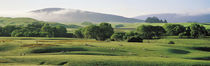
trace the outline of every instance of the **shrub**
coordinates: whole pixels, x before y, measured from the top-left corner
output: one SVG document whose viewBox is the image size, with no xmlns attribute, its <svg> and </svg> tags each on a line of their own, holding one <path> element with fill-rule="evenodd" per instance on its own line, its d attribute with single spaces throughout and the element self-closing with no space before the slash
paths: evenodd
<svg viewBox="0 0 210 66">
<path fill-rule="evenodd" d="M 112 40 L 117 41 L 123 41 L 124 39 L 122 38 L 126 35 L 125 34 L 124 32 L 116 32 L 118 33 L 114 33 L 111 37 Z"/>
<path fill-rule="evenodd" d="M 166 34 L 166 32 L 162 26 L 158 26 L 146 25 L 142 25 L 138 27 L 137 26 L 137 31 L 140 35 L 141 33 L 142 38 L 145 39 L 151 39 L 158 38 L 159 39 L 165 32 Z"/>
<path fill-rule="evenodd" d="M 194 23 L 196 24 L 191 24 L 189 27 L 191 31 L 190 32 L 191 37 L 194 38 L 201 38 L 206 36 L 208 32 L 207 31 L 205 27 L 199 24 L 198 24 Z"/>
<path fill-rule="evenodd" d="M 186 28 L 182 25 L 178 24 L 166 24 L 163 26 L 167 33 L 165 34 L 170 35 L 176 36 L 179 35 L 181 33 L 185 32 Z"/>
<path fill-rule="evenodd" d="M 175 44 L 175 42 L 173 41 L 169 41 L 168 44 Z"/>
<path fill-rule="evenodd" d="M 135 36 L 131 37 L 130 36 L 127 40 L 127 42 L 143 42 L 143 39 L 139 37 Z"/>
</svg>

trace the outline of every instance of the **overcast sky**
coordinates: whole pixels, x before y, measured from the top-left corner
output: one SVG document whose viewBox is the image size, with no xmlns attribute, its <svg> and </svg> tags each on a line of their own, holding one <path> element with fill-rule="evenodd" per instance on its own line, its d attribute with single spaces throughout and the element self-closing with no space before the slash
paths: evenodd
<svg viewBox="0 0 210 66">
<path fill-rule="evenodd" d="M 151 14 L 166 13 L 180 13 L 195 14 L 206 13 L 210 13 L 210 0 L 0 0 L 0 16 L 20 16 L 29 11 L 38 9 L 47 8 L 57 7 L 61 8 L 76 9 L 90 11 L 103 13 L 119 15 L 127 17 L 133 17 L 141 15 Z"/>
</svg>

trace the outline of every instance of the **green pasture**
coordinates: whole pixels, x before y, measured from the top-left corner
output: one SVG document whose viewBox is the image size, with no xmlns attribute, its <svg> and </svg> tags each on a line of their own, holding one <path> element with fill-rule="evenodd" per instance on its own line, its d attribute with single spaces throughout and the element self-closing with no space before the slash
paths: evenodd
<svg viewBox="0 0 210 66">
<path fill-rule="evenodd" d="M 174 36 L 170 36 L 166 37 L 163 37 L 163 39 L 148 40 L 144 40 L 144 42 L 142 43 L 130 43 L 122 41 L 123 42 L 103 41 L 97 41 L 93 39 L 87 39 L 65 38 L 52 38 L 30 37 L 0 37 L 0 65 L 6 66 L 17 65 L 21 66 L 36 65 L 54 65 L 77 66 L 202 66 L 206 65 L 206 66 L 210 65 L 210 54 L 209 56 L 210 50 L 210 38 L 208 37 L 201 39 L 178 39 L 178 37 Z M 168 44 L 169 41 L 173 41 L 176 43 L 174 44 Z"/>
</svg>

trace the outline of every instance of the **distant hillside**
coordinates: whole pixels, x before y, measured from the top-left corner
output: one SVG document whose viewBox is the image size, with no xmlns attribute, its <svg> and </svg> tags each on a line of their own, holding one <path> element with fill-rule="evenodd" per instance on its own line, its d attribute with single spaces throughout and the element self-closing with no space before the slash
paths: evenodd
<svg viewBox="0 0 210 66">
<path fill-rule="evenodd" d="M 4 17 L 0 17 L 0 26 L 11 25 L 24 25 L 22 26 L 33 23 L 34 22 L 40 22 L 42 21 L 38 21 L 34 19 L 30 18 L 16 18 Z"/>
<path fill-rule="evenodd" d="M 210 22 L 210 14 L 206 14 L 194 15 L 190 15 L 176 14 L 171 13 L 167 14 L 156 14 L 146 15 L 134 17 L 134 18 L 139 19 L 145 20 L 147 17 L 152 17 L 153 16 L 157 17 L 161 19 L 165 19 L 169 22 L 194 22 L 205 23 Z"/>
<path fill-rule="evenodd" d="M 56 8 L 46 8 L 44 9 L 36 10 L 29 12 L 31 13 L 30 17 L 40 20 L 54 22 L 86 22 L 84 21 L 93 22 L 143 22 L 143 20 L 133 19 L 135 18 L 128 18 L 120 16 L 108 14 L 99 13 L 86 11 L 76 10 L 72 9 Z"/>
<path fill-rule="evenodd" d="M 25 26 L 29 24 L 31 24 L 35 22 L 43 23 L 47 23 L 53 26 L 61 25 L 66 27 L 68 28 L 72 28 L 81 27 L 79 26 L 70 24 L 72 25 L 70 25 L 64 24 L 52 22 L 48 22 L 40 21 L 30 18 L 16 18 L 4 17 L 0 17 L 0 26 L 13 25 Z"/>
</svg>

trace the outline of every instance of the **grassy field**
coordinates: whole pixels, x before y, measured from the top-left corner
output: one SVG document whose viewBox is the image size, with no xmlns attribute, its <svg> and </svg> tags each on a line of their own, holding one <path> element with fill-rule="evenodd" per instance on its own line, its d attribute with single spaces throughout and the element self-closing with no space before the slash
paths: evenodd
<svg viewBox="0 0 210 66">
<path fill-rule="evenodd" d="M 6 66 L 17 65 L 21 66 L 36 65 L 55 65 L 78 66 L 111 66 L 109 65 L 116 66 L 202 66 L 204 65 L 209 66 L 210 64 L 210 54 L 209 56 L 210 50 L 210 38 L 196 39 L 179 39 L 175 36 L 170 36 L 168 37 L 164 37 L 164 39 L 150 40 L 146 40 L 145 39 L 143 43 L 139 43 L 117 42 L 112 42 L 98 41 L 91 39 L 86 39 L 64 38 L 39 38 L 41 37 L 33 38 L 20 37 L 14 38 L 16 37 L 0 37 L 0 66 Z M 173 41 L 176 43 L 174 44 L 168 44 L 169 41 Z"/>
<path fill-rule="evenodd" d="M 107 41 L 97 41 L 93 39 L 88 39 L 66 38 L 52 38 L 32 37 L 0 37 L 0 66 L 11 66 L 16 65 L 20 66 L 43 65 L 54 65 L 77 66 L 210 66 L 210 37 L 199 39 L 180 39 L 176 36 L 167 36 L 162 39 L 148 40 L 144 40 L 143 43 L 130 43 L 122 41 L 121 42 Z M 117 28 L 113 28 L 117 32 L 122 32 L 135 31 L 137 26 L 144 25 L 150 25 L 161 26 L 166 23 L 111 23 L 113 27 L 119 24 L 123 24 L 125 27 Z M 79 28 L 68 28 L 68 33 L 72 33 Z M 203 25 L 208 29 L 210 29 L 209 23 L 199 23 Z M 171 23 L 174 24 L 179 24 L 187 26 L 193 23 Z M 85 27 L 80 23 L 70 23 L 77 25 Z M 175 42 L 175 44 L 168 44 L 170 40 Z M 2 23 L 6 23 L 3 20 Z M 99 23 L 94 23 L 97 24 Z"/>
</svg>

